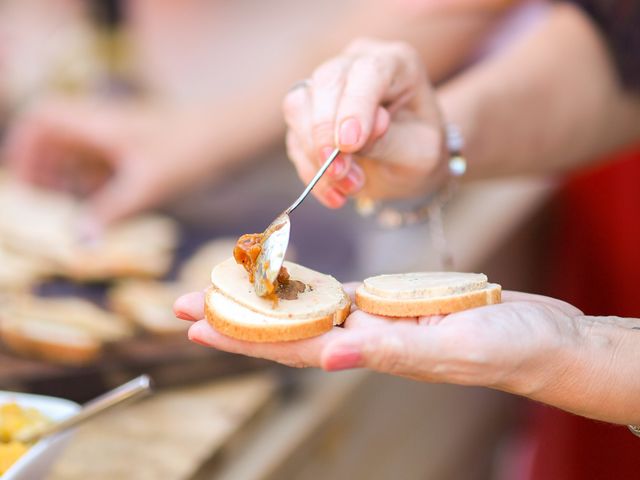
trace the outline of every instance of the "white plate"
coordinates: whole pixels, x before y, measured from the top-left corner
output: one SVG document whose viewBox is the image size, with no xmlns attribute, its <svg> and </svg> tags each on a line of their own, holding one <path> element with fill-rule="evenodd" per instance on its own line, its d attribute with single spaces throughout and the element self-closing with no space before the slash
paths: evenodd
<svg viewBox="0 0 640 480">
<path fill-rule="evenodd" d="M 49 437 L 38 442 L 29 449 L 4 475 L 0 476 L 0 480 L 37 480 L 45 477 L 47 473 L 70 439 L 73 432 L 69 431 Z M 64 399 L 46 396 L 0 391 L 0 404 L 15 402 L 24 407 L 34 407 L 50 419 L 54 421 L 60 421 L 70 416 L 80 409 L 80 404 Z"/>
</svg>

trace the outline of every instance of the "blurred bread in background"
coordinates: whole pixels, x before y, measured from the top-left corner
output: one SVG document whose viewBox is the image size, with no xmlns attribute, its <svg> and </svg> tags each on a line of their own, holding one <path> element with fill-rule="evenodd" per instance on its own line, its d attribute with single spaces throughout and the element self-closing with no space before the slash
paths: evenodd
<svg viewBox="0 0 640 480">
<path fill-rule="evenodd" d="M 108 291 L 108 302 L 111 309 L 130 321 L 133 325 L 151 334 L 162 335 L 185 331 L 189 326 L 188 322 L 182 321 L 176 318 L 173 312 L 173 304 L 176 298 L 186 291 L 179 283 L 138 280 L 127 280 L 117 284 Z"/>
<path fill-rule="evenodd" d="M 64 364 L 81 365 L 96 359 L 99 355 L 104 344 L 128 338 L 132 335 L 132 328 L 122 317 L 107 311 L 86 300 L 78 298 L 40 298 L 30 295 L 23 295 L 4 300 L 0 309 L 0 339 L 10 350 L 25 356 Z"/>
<path fill-rule="evenodd" d="M 108 302 L 111 309 L 129 320 L 134 324 L 148 333 L 160 335 L 182 332 L 188 328 L 189 323 L 176 319 L 173 313 L 173 303 L 178 296 L 188 291 L 201 290 L 211 282 L 211 271 L 213 267 L 230 256 L 236 243 L 236 239 L 231 237 L 223 237 L 206 243 L 184 262 L 178 272 L 176 282 L 161 282 L 157 281 L 132 279 L 119 282 L 108 291 Z"/>
<path fill-rule="evenodd" d="M 172 252 L 178 241 L 178 230 L 174 221 L 167 217 L 156 215 L 146 215 L 127 220 L 107 229 L 100 241 L 92 243 L 83 242 L 79 234 L 79 225 L 83 217 L 82 204 L 69 194 L 44 190 L 20 183 L 5 176 L 0 178 L 0 209 L 3 213 L 0 217 L 0 238 L 11 249 L 51 267 L 54 274 L 78 280 L 102 280 L 118 277 L 160 277 L 169 270 L 172 259 Z"/>
<path fill-rule="evenodd" d="M 183 264 L 178 274 L 178 280 L 186 290 L 202 290 L 211 283 L 211 270 L 216 265 L 229 257 L 233 251 L 237 238 L 225 237 L 208 242 L 202 246 L 188 259 Z"/>
<path fill-rule="evenodd" d="M 17 252 L 8 248 L 0 242 L 0 274 L 0 293 L 27 291 L 42 279 L 51 274 L 52 268 L 46 261 L 35 259 Z"/>
</svg>

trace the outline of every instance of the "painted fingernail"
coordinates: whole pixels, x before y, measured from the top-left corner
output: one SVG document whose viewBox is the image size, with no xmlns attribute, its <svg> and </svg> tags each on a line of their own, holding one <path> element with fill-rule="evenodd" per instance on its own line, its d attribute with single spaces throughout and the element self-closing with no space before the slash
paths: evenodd
<svg viewBox="0 0 640 480">
<path fill-rule="evenodd" d="M 345 159 L 342 155 L 340 155 L 334 159 L 327 173 L 332 177 L 336 179 L 339 179 L 343 177 L 347 167 L 347 163 Z"/>
<path fill-rule="evenodd" d="M 189 321 L 193 321 L 198 320 L 187 313 L 182 311 L 177 311 L 179 312 L 174 312 L 176 317 L 180 319 Z"/>
<path fill-rule="evenodd" d="M 323 164 L 327 159 L 332 153 L 334 149 L 335 148 L 330 146 L 326 146 L 320 149 L 320 159 L 319 159 Z"/>
<path fill-rule="evenodd" d="M 349 171 L 345 179 L 349 186 L 351 192 L 360 190 L 364 185 L 365 178 L 364 173 L 360 167 L 354 164 Z"/>
<path fill-rule="evenodd" d="M 336 190 L 330 187 L 325 193 L 324 197 L 328 205 L 332 208 L 339 208 L 343 206 L 346 201 L 345 196 Z"/>
<path fill-rule="evenodd" d="M 361 364 L 362 356 L 359 350 L 349 346 L 345 346 L 334 349 L 330 354 L 326 360 L 324 367 L 326 371 L 336 371 L 350 369 L 358 367 Z"/>
<path fill-rule="evenodd" d="M 341 123 L 339 131 L 339 142 L 341 146 L 351 146 L 357 144 L 359 140 L 361 133 L 361 129 L 359 121 L 354 118 L 348 118 Z"/>
</svg>

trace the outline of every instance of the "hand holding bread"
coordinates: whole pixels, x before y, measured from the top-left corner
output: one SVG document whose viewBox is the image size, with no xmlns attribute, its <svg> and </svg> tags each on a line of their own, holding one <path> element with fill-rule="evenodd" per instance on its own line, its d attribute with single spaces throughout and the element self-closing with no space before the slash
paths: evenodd
<svg viewBox="0 0 640 480">
<path fill-rule="evenodd" d="M 566 303 L 546 297 L 513 292 L 505 292 L 501 303 L 444 315 L 394 318 L 370 314 L 356 308 L 346 319 L 342 328 L 333 328 L 322 335 L 297 341 L 285 341 L 266 343 L 243 341 L 224 335 L 215 329 L 205 320 L 204 293 L 185 294 L 175 302 L 174 309 L 179 318 L 196 320 L 189 330 L 189 338 L 194 342 L 226 351 L 263 358 L 294 367 L 318 367 L 330 371 L 352 368 L 365 368 L 424 381 L 486 386 L 524 394 L 531 388 L 538 388 L 557 379 L 561 365 L 548 362 L 548 354 L 560 355 L 567 346 L 567 338 L 577 340 L 578 333 L 575 329 L 575 318 L 582 313 Z M 345 288 L 353 299 L 359 284 L 347 284 Z"/>
<path fill-rule="evenodd" d="M 344 286 L 355 306 L 338 329 L 325 322 L 318 331 L 307 327 L 317 323 L 312 317 L 294 315 L 295 306 L 285 307 L 285 316 L 275 319 L 270 309 L 258 314 L 250 302 L 241 305 L 243 295 L 232 286 L 222 306 L 208 293 L 196 292 L 182 296 L 173 305 L 177 317 L 194 322 L 189 329 L 189 338 L 196 343 L 221 350 L 270 360 L 294 367 L 319 367 L 329 371 L 364 368 L 421 381 L 489 387 L 525 396 L 584 416 L 620 424 L 638 424 L 638 412 L 635 397 L 625 396 L 634 367 L 627 359 L 637 357 L 637 332 L 629 328 L 638 326 L 637 320 L 612 317 L 590 317 L 565 302 L 543 296 L 514 292 L 501 292 L 499 285 L 489 284 L 482 274 L 425 273 L 372 277 L 363 283 Z M 214 316 L 221 307 L 228 315 L 225 319 L 234 329 L 219 331 Z M 383 309 L 388 316 L 368 313 L 364 310 Z M 245 278 L 239 285 L 251 285 Z M 292 275 L 300 273 L 293 267 Z"/>
</svg>

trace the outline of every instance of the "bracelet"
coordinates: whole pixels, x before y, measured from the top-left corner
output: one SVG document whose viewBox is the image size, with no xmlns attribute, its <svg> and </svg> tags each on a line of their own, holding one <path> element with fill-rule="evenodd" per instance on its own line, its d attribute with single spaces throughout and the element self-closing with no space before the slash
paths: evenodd
<svg viewBox="0 0 640 480">
<path fill-rule="evenodd" d="M 640 426 L 632 425 L 628 425 L 628 428 L 635 436 L 640 437 Z M 632 329 L 639 330 L 640 330 L 640 327 L 632 327 Z"/>
<path fill-rule="evenodd" d="M 467 169 L 467 162 L 462 153 L 464 146 L 464 141 L 459 129 L 455 124 L 447 123 L 445 127 L 446 144 L 449 155 L 447 167 L 448 178 L 444 185 L 437 190 L 431 193 L 415 208 L 403 211 L 389 206 L 383 206 L 368 197 L 357 197 L 355 205 L 356 211 L 362 216 L 373 216 L 379 225 L 388 229 L 395 229 L 421 223 L 428 223 L 430 236 L 434 247 L 439 254 L 444 268 L 449 271 L 453 265 L 452 256 L 448 249 L 443 226 L 442 215 L 443 209 L 457 190 L 458 184 L 457 180 L 465 174 Z"/>
</svg>

